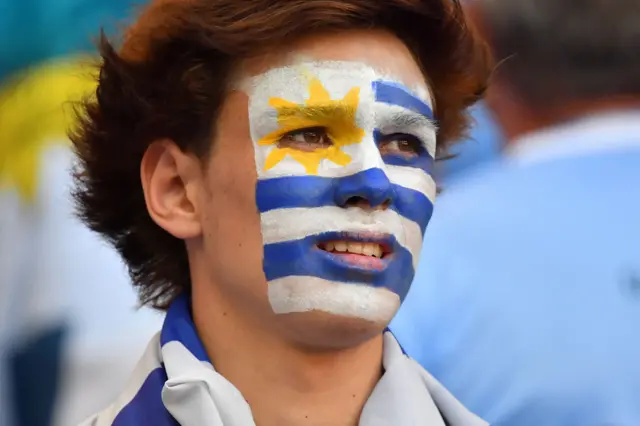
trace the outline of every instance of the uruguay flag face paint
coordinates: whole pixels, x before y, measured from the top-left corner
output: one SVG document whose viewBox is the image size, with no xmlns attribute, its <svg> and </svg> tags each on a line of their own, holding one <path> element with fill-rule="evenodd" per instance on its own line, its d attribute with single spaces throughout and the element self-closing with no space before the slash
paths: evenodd
<svg viewBox="0 0 640 426">
<path fill-rule="evenodd" d="M 436 145 L 436 130 L 433 119 L 432 102 L 426 86 L 408 88 L 396 79 L 381 74 L 363 63 L 310 61 L 271 70 L 253 78 L 248 89 L 250 129 L 254 147 L 258 179 L 256 191 L 264 248 L 264 272 L 267 279 L 270 304 L 276 313 L 290 313 L 316 310 L 374 321 L 390 320 L 409 290 L 419 256 L 424 231 L 431 216 L 436 190 L 431 174 Z"/>
</svg>

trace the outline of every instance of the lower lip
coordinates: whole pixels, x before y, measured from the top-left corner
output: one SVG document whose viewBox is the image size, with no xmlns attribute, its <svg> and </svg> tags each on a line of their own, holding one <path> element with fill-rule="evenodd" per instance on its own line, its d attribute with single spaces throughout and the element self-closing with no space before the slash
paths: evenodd
<svg viewBox="0 0 640 426">
<path fill-rule="evenodd" d="M 323 250 L 323 252 L 337 260 L 357 267 L 362 269 L 366 269 L 375 271 L 379 271 L 384 270 L 387 266 L 387 261 L 380 258 L 375 257 L 371 256 L 348 253 L 328 252 Z"/>
</svg>

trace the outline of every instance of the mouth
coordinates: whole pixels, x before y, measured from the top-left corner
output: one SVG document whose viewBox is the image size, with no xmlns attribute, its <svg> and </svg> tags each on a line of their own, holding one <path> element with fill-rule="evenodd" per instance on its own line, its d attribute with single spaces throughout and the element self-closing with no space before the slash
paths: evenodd
<svg viewBox="0 0 640 426">
<path fill-rule="evenodd" d="M 381 271 L 387 267 L 389 262 L 393 255 L 393 240 L 391 236 L 368 235 L 343 233 L 317 243 L 316 247 L 320 250 L 327 253 L 333 260 L 348 264 L 361 269 Z"/>
<path fill-rule="evenodd" d="M 377 242 L 373 242 L 346 240 L 337 240 L 333 241 L 322 242 L 317 245 L 318 249 L 337 255 L 355 255 L 365 257 L 371 257 L 379 259 L 383 259 L 391 254 L 391 250 L 385 245 Z"/>
</svg>

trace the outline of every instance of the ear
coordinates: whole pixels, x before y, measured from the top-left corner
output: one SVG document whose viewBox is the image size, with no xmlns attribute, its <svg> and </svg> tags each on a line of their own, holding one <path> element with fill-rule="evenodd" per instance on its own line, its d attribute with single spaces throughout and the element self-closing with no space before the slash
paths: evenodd
<svg viewBox="0 0 640 426">
<path fill-rule="evenodd" d="M 202 229 L 197 207 L 198 186 L 201 180 L 200 162 L 195 156 L 183 152 L 174 142 L 167 140 L 154 142 L 148 147 L 142 159 L 140 171 L 143 190 L 147 209 L 152 219 L 162 228 L 177 238 L 185 240 L 201 236 Z"/>
</svg>

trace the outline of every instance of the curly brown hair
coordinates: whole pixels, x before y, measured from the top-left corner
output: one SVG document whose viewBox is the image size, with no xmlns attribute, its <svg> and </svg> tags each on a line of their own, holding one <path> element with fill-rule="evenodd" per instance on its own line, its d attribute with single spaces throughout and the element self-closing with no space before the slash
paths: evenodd
<svg viewBox="0 0 640 426">
<path fill-rule="evenodd" d="M 79 158 L 75 193 L 79 215 L 91 229 L 101 234 L 113 244 L 127 263 L 134 286 L 138 287 L 141 302 L 164 310 L 179 292 L 190 289 L 190 276 L 185 244 L 158 226 L 147 212 L 140 177 L 140 164 L 147 147 L 155 140 L 166 138 L 173 140 L 181 149 L 205 157 L 209 150 L 218 112 L 226 94 L 231 68 L 240 60 L 285 44 L 301 34 L 341 30 L 379 28 L 389 30 L 406 43 L 431 83 L 435 100 L 435 114 L 439 124 L 438 149 L 441 154 L 466 129 L 469 119 L 465 110 L 484 92 L 491 68 L 488 49 L 468 23 L 458 0 L 156 0 L 151 3 L 126 33 L 121 48 L 117 49 L 102 35 L 99 46 L 101 57 L 99 84 L 95 96 L 83 103 L 79 111 L 80 124 L 70 135 Z"/>
</svg>

